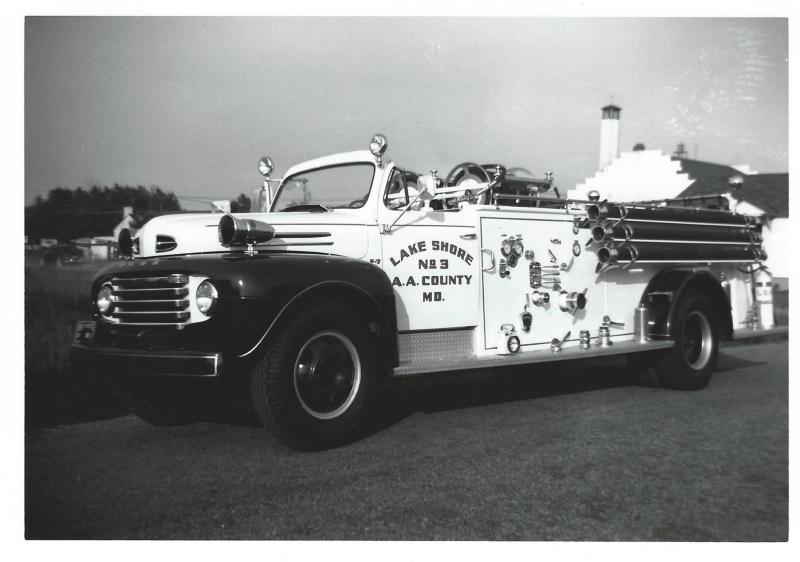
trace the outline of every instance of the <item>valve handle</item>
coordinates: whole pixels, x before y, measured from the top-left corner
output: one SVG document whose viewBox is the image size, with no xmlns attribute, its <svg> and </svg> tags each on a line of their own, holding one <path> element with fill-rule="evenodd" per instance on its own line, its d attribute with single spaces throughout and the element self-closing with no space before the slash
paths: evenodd
<svg viewBox="0 0 800 562">
<path fill-rule="evenodd" d="M 626 323 L 620 322 L 612 321 L 608 315 L 603 316 L 603 325 L 611 327 L 615 327 L 624 328 L 625 324 Z"/>
<path fill-rule="evenodd" d="M 551 341 L 551 345 L 550 348 L 552 352 L 560 352 L 563 344 L 567 339 L 571 333 L 569 330 L 562 339 L 553 338 Z"/>
</svg>

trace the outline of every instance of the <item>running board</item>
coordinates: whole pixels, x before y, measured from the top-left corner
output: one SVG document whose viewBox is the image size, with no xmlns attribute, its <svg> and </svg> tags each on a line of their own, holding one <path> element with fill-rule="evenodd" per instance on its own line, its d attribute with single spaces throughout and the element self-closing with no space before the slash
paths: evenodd
<svg viewBox="0 0 800 562">
<path fill-rule="evenodd" d="M 403 362 L 393 370 L 392 377 L 405 377 L 433 373 L 460 371 L 518 365 L 554 362 L 569 360 L 600 357 L 671 348 L 674 344 L 674 340 L 655 340 L 644 344 L 633 341 L 615 341 L 610 347 L 602 347 L 594 345 L 589 349 L 583 350 L 576 346 L 565 348 L 558 352 L 547 350 L 521 352 L 511 355 L 493 355 L 445 360 L 440 359 L 412 362 Z"/>
<path fill-rule="evenodd" d="M 788 334 L 789 330 L 789 326 L 780 326 L 768 329 L 762 329 L 758 328 L 754 329 L 748 328 L 742 328 L 734 330 L 732 340 L 741 340 L 748 339 L 771 336 L 784 335 Z"/>
</svg>

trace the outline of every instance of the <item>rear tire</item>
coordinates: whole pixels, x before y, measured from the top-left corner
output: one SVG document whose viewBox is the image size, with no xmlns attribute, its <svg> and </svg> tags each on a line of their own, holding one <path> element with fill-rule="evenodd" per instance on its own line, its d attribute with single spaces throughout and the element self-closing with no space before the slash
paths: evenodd
<svg viewBox="0 0 800 562">
<path fill-rule="evenodd" d="M 681 297 L 675 312 L 672 323 L 672 334 L 676 345 L 655 362 L 655 368 L 662 385 L 668 388 L 684 390 L 695 390 L 705 388 L 708 384 L 716 366 L 719 345 L 718 340 L 718 329 L 714 310 L 709 300 L 702 293 L 689 288 Z"/>
<path fill-rule="evenodd" d="M 254 408 L 262 424 L 284 443 L 299 450 L 319 450 L 344 444 L 361 436 L 368 427 L 377 389 L 379 365 L 375 338 L 367 329 L 368 322 L 353 309 L 340 302 L 326 302 L 312 305 L 302 310 L 284 326 L 268 343 L 266 351 L 250 372 L 251 396 Z"/>
</svg>

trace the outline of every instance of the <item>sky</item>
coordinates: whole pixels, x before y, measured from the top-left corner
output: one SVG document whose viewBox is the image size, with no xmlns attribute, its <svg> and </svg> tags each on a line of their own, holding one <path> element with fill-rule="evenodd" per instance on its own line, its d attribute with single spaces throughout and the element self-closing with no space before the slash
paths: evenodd
<svg viewBox="0 0 800 562">
<path fill-rule="evenodd" d="M 620 149 L 629 150 L 638 142 L 670 154 L 683 141 L 691 157 L 731 165 L 747 164 L 760 172 L 788 172 L 788 32 L 786 19 L 668 18 L 275 18 L 27 17 L 25 25 L 25 204 L 55 187 L 125 184 L 157 186 L 178 194 L 185 209 L 208 208 L 191 199 L 231 199 L 259 188 L 258 159 L 268 154 L 276 164 L 274 178 L 302 160 L 333 153 L 367 148 L 371 135 L 381 132 L 389 139 L 388 159 L 420 173 L 437 168 L 441 176 L 464 160 L 526 167 L 539 176 L 551 170 L 562 193 L 594 174 L 598 168 L 601 107 L 611 102 L 621 107 Z"/>
</svg>

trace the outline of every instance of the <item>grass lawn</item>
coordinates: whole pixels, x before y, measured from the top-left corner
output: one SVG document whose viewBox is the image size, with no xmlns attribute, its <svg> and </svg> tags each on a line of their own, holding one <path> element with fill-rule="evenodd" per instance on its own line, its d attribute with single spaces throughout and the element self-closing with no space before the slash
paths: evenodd
<svg viewBox="0 0 800 562">
<path fill-rule="evenodd" d="M 91 318 L 90 282 L 96 272 L 109 262 L 97 262 L 61 267 L 46 267 L 38 265 L 38 260 L 31 260 L 25 266 L 25 382 L 26 427 L 46 426 L 109 417 L 125 413 L 120 400 L 114 393 L 109 381 L 98 377 L 89 377 L 70 369 L 69 354 L 76 320 Z"/>
</svg>

